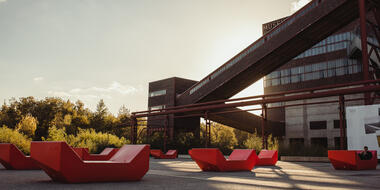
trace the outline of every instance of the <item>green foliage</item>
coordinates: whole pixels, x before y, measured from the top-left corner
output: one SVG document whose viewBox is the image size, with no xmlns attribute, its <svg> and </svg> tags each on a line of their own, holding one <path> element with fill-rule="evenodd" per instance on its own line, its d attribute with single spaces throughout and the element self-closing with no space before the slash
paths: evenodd
<svg viewBox="0 0 380 190">
<path fill-rule="evenodd" d="M 211 126 L 211 146 L 217 147 L 225 154 L 230 154 L 234 148 L 234 147 L 238 145 L 237 142 L 237 140 L 234 133 L 232 128 L 216 123 L 213 122 Z"/>
<path fill-rule="evenodd" d="M 67 141 L 67 137 L 66 130 L 65 128 L 61 128 L 59 129 L 55 126 L 53 124 L 53 126 L 49 128 L 48 132 L 48 136 L 47 138 L 43 137 L 42 138 L 43 141 Z"/>
<path fill-rule="evenodd" d="M 131 143 L 123 137 L 120 138 L 114 135 L 106 133 L 98 132 L 97 132 L 93 129 L 79 129 L 79 133 L 75 136 L 74 135 L 70 135 L 67 137 L 67 141 L 71 146 L 76 147 L 82 147 L 89 148 L 89 151 L 93 153 L 97 153 L 101 152 L 104 148 L 108 147 L 112 147 L 119 148 L 125 144 Z"/>
<path fill-rule="evenodd" d="M 17 147 L 25 154 L 29 154 L 30 152 L 30 145 L 31 139 L 29 138 L 25 135 L 20 133 L 16 130 L 8 128 L 4 125 L 0 129 L 0 143 L 11 143 L 15 145 Z"/>
<path fill-rule="evenodd" d="M 89 148 L 90 153 L 97 153 L 101 152 L 104 148 L 109 147 L 113 147 L 118 148 L 130 142 L 123 137 L 119 138 L 119 137 L 107 133 L 97 132 L 93 129 L 78 129 L 79 131 L 77 135 L 67 135 L 64 127 L 59 129 L 55 126 L 52 126 L 49 130 L 48 134 L 49 134 L 47 138 L 42 138 L 42 140 L 47 141 L 66 141 L 70 145 L 74 147 L 80 147 Z"/>
<path fill-rule="evenodd" d="M 35 132 L 37 128 L 38 121 L 33 116 L 27 115 L 28 116 L 23 116 L 20 122 L 17 124 L 16 129 L 18 131 L 28 136 L 29 137 L 33 137 Z"/>
</svg>

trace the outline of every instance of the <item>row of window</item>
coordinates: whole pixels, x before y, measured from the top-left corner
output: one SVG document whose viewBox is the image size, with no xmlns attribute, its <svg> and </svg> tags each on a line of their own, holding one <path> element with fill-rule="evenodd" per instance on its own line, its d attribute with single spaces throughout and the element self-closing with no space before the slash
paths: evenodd
<svg viewBox="0 0 380 190">
<path fill-rule="evenodd" d="M 354 37 L 355 35 L 351 32 L 344 32 L 346 33 L 342 33 L 330 36 L 320 42 L 304 52 L 299 55 L 295 58 L 293 59 L 297 59 L 316 55 L 323 54 L 329 52 L 331 52 L 347 48 L 350 42 Z"/>
<path fill-rule="evenodd" d="M 166 95 L 166 89 L 162 90 L 160 90 L 152 92 L 149 93 L 149 97 L 153 97 L 157 96 Z"/>
<path fill-rule="evenodd" d="M 150 107 L 149 106 L 149 110 L 156 110 L 165 109 L 166 107 L 166 105 L 159 105 Z"/>
<path fill-rule="evenodd" d="M 350 59 L 340 59 L 334 60 L 302 66 L 284 69 L 277 71 L 275 71 L 268 75 L 264 79 L 264 87 L 283 85 L 291 83 L 297 83 L 305 81 L 314 80 L 339 76 L 350 74 L 358 73 L 362 71 L 362 67 L 361 63 L 356 60 Z"/>
<path fill-rule="evenodd" d="M 268 32 L 268 35 L 263 36 L 259 40 L 255 42 L 250 46 L 227 63 L 218 69 L 209 76 L 204 79 L 190 90 L 189 93 L 191 95 L 206 84 L 211 80 L 215 78 L 245 57 L 246 56 L 262 45 L 266 41 L 270 39 L 286 28 L 296 20 L 311 10 L 318 5 L 318 1 L 314 1 L 314 2 L 305 8 L 300 11 L 296 12 L 295 15 L 290 17 L 277 27 L 273 28 L 272 31 Z"/>
<path fill-rule="evenodd" d="M 310 129 L 312 130 L 327 129 L 327 121 L 310 121 L 309 124 Z M 334 123 L 334 127 L 335 129 L 340 128 L 340 120 L 334 120 L 333 123 Z"/>
</svg>

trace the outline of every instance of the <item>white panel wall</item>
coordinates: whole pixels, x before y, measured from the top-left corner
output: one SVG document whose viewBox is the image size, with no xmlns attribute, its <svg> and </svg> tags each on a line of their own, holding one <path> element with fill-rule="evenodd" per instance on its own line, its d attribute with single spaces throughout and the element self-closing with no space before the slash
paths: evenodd
<svg viewBox="0 0 380 190">
<path fill-rule="evenodd" d="M 380 130 L 376 131 L 376 133 L 368 134 L 365 133 L 365 124 L 374 123 L 380 122 L 380 116 L 379 114 L 380 104 L 376 105 L 346 107 L 347 131 L 347 138 L 348 150 L 363 150 L 363 146 L 368 146 L 369 150 L 377 150 L 378 159 L 380 159 L 380 149 L 378 140 L 377 136 L 380 136 Z"/>
</svg>

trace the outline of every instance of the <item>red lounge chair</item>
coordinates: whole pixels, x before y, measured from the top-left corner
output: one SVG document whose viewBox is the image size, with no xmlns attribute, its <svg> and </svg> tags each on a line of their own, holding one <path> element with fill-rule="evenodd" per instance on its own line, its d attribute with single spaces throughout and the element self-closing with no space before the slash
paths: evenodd
<svg viewBox="0 0 380 190">
<path fill-rule="evenodd" d="M 251 149 L 235 149 L 231 154 L 228 159 L 223 156 L 219 149 L 213 148 L 198 148 L 189 150 L 189 154 L 194 161 L 195 161 L 202 171 L 251 171 L 256 164 L 258 160 L 255 150 Z"/>
<path fill-rule="evenodd" d="M 257 164 L 259 166 L 274 166 L 278 160 L 278 151 L 276 150 L 261 150 L 258 156 L 259 160 Z"/>
<path fill-rule="evenodd" d="M 35 170 L 40 169 L 33 161 L 30 157 L 31 156 L 25 156 L 15 145 L 8 143 L 0 143 L 0 162 L 6 169 L 11 170 Z"/>
<path fill-rule="evenodd" d="M 82 148 L 72 147 L 74 151 L 78 154 L 80 158 L 84 160 L 83 158 L 86 153 L 89 154 L 88 151 L 89 153 L 89 149 L 87 148 Z"/>
<path fill-rule="evenodd" d="M 159 159 L 173 159 L 177 158 L 178 155 L 178 151 L 176 150 L 169 150 L 165 155 L 161 150 L 153 149 L 155 150 L 151 150 L 150 153 L 154 158 Z"/>
<path fill-rule="evenodd" d="M 85 161 L 80 158 L 71 147 L 64 142 L 31 142 L 31 156 L 46 173 L 55 181 L 70 183 L 99 182 L 124 181 L 136 181 L 141 179 L 147 172 L 149 168 L 149 145 L 124 145 L 110 160 L 104 161 Z"/>
<path fill-rule="evenodd" d="M 373 154 L 371 155 L 373 156 L 371 160 L 361 160 L 358 154 L 362 152 L 363 151 L 349 150 L 329 150 L 328 153 L 328 157 L 334 168 L 338 170 L 365 170 L 376 169 L 377 165 L 377 151 L 369 151 Z"/>
<path fill-rule="evenodd" d="M 73 148 L 76 153 L 84 160 L 108 160 L 120 149 L 116 148 L 106 148 L 99 154 L 89 154 L 89 152 L 88 148 Z"/>
</svg>

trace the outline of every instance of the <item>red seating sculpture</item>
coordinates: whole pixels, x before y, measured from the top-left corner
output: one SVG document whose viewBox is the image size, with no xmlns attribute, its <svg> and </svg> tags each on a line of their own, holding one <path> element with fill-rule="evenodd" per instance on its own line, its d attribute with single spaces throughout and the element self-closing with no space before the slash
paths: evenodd
<svg viewBox="0 0 380 190">
<path fill-rule="evenodd" d="M 372 159 L 370 160 L 361 160 L 358 154 L 362 152 L 363 151 L 351 150 L 329 150 L 328 153 L 328 157 L 334 168 L 338 170 L 365 170 L 376 169 L 377 165 L 377 151 L 368 151 L 372 153 Z"/>
<path fill-rule="evenodd" d="M 165 154 L 164 155 L 162 151 L 157 149 L 152 149 L 150 153 L 154 158 L 159 159 L 173 159 L 177 158 L 178 154 L 178 151 L 176 150 L 170 150 Z"/>
<path fill-rule="evenodd" d="M 222 171 L 220 172 L 227 171 L 251 171 L 256 164 L 258 160 L 255 150 L 251 149 L 235 149 L 231 154 L 228 159 L 223 156 L 219 149 L 213 148 L 197 148 L 189 150 L 189 154 L 194 161 L 195 161 L 202 171 Z"/>
<path fill-rule="evenodd" d="M 116 148 L 106 148 L 99 154 L 89 154 L 89 152 L 88 148 L 73 148 L 76 153 L 84 160 L 108 160 L 120 149 Z"/>
<path fill-rule="evenodd" d="M 8 143 L 0 143 L 0 162 L 6 169 L 11 170 L 33 170 L 40 169 L 33 161 L 30 157 L 31 156 L 25 156 L 15 145 Z"/>
<path fill-rule="evenodd" d="M 258 161 L 257 165 L 260 166 L 274 166 L 278 160 L 278 151 L 276 150 L 261 150 L 258 156 L 259 161 Z"/>
<path fill-rule="evenodd" d="M 64 142 L 31 142 L 31 156 L 46 173 L 55 181 L 70 183 L 97 182 L 124 181 L 136 181 L 141 179 L 147 172 L 149 168 L 149 152 L 150 150 L 149 145 L 125 145 L 110 159 L 106 161 L 85 161 L 80 158 L 71 147 Z"/>
</svg>

